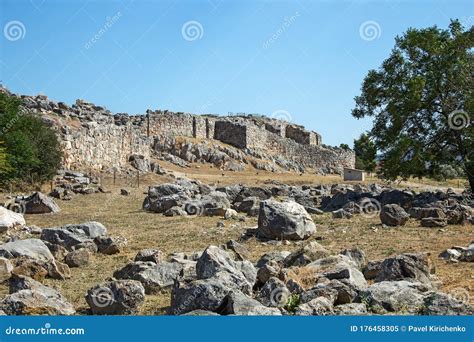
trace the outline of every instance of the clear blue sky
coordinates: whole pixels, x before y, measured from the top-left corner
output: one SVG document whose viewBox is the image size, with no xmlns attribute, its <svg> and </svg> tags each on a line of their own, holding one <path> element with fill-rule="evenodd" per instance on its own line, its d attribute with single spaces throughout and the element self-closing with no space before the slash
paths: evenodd
<svg viewBox="0 0 474 342">
<path fill-rule="evenodd" d="M 144 113 L 147 108 L 200 113 L 226 114 L 230 112 L 258 113 L 286 117 L 322 134 L 324 143 L 332 145 L 347 143 L 352 146 L 352 140 L 372 125 L 369 120 L 359 121 L 351 117 L 350 113 L 364 77 L 369 69 L 378 67 L 393 47 L 394 37 L 410 27 L 448 26 L 450 18 L 458 18 L 469 26 L 474 24 L 474 1 L 425 1 L 405 0 L 383 1 L 226 1 L 219 0 L 153 1 L 0 0 L 0 21 L 3 34 L 0 38 L 0 80 L 13 92 L 25 94 L 46 94 L 53 100 L 73 103 L 78 97 L 105 106 L 114 112 Z M 195 20 L 199 25 L 183 31 L 183 24 Z"/>
</svg>

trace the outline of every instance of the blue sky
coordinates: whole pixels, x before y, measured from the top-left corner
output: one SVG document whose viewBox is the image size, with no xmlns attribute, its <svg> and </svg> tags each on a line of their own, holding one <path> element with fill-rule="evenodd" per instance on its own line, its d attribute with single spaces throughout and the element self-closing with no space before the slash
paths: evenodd
<svg viewBox="0 0 474 342">
<path fill-rule="evenodd" d="M 260 113 L 290 120 L 322 134 L 324 143 L 332 145 L 347 143 L 352 146 L 353 139 L 371 127 L 371 120 L 356 120 L 349 115 L 354 105 L 353 97 L 359 94 L 361 82 L 369 69 L 378 67 L 394 46 L 394 37 L 410 27 L 448 26 L 450 18 L 458 18 L 468 26 L 474 25 L 474 1 L 417 1 L 413 0 L 377 1 L 232 1 L 209 0 L 195 1 L 116 1 L 0 0 L 0 22 L 3 34 L 0 38 L 0 79 L 12 92 L 24 94 L 46 94 L 53 100 L 71 103 L 80 98 L 105 106 L 113 112 L 144 113 L 148 108 L 199 113 L 226 114 L 230 112 Z"/>
</svg>

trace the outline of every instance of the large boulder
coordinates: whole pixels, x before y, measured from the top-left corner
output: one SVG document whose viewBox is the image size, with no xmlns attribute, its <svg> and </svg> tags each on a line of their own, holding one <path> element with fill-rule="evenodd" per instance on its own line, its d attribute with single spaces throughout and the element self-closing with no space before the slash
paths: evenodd
<svg viewBox="0 0 474 342">
<path fill-rule="evenodd" d="M 220 314 L 225 315 L 234 315 L 257 316 L 264 316 L 281 315 L 280 309 L 274 308 L 266 307 L 256 300 L 240 292 L 236 291 L 231 291 L 223 300 L 221 306 L 217 310 Z"/>
<path fill-rule="evenodd" d="M 420 309 L 423 307 L 425 294 L 428 289 L 424 284 L 402 280 L 398 281 L 385 281 L 373 284 L 366 289 L 361 291 L 360 296 L 362 302 L 366 304 L 370 311 L 380 314 L 391 312 L 410 314 L 419 313 Z"/>
<path fill-rule="evenodd" d="M 22 280 L 21 279 L 13 283 L 16 285 L 10 287 L 11 294 L 6 296 L 0 303 L 0 310 L 2 310 L 9 315 L 71 315 L 75 314 L 74 308 L 59 292 L 32 279 L 27 278 Z"/>
<path fill-rule="evenodd" d="M 22 240 L 18 240 L 0 245 L 0 256 L 9 259 L 21 257 L 27 257 L 37 261 L 46 262 L 50 262 L 54 261 L 54 257 L 44 242 L 38 239 L 26 239 Z"/>
<path fill-rule="evenodd" d="M 56 213 L 60 212 L 60 207 L 56 204 L 52 198 L 40 192 L 35 192 L 30 196 L 23 199 L 24 209 L 26 214 L 35 214 L 52 213 Z"/>
<path fill-rule="evenodd" d="M 316 232 L 316 227 L 311 217 L 301 205 L 293 201 L 279 202 L 272 200 L 261 201 L 258 222 L 258 235 L 263 238 L 273 239 L 302 240 L 308 238 Z"/>
<path fill-rule="evenodd" d="M 118 279 L 131 279 L 139 281 L 144 287 L 147 294 L 153 294 L 165 289 L 169 288 L 173 285 L 174 281 L 178 279 L 183 268 L 182 264 L 175 262 L 163 262 L 155 263 L 151 261 L 137 261 L 128 264 L 121 269 L 114 272 L 114 277 Z"/>
<path fill-rule="evenodd" d="M 455 292 L 454 295 L 444 294 L 446 293 L 433 292 L 426 295 L 424 299 L 423 307 L 420 313 L 423 315 L 443 315 L 447 316 L 460 315 L 474 315 L 474 306 L 470 305 L 467 301 L 469 298 L 469 296 L 466 289 L 462 291 L 466 293 L 461 293 L 459 294 L 467 300 L 464 301 L 457 297 Z"/>
<path fill-rule="evenodd" d="M 239 284 L 242 281 L 239 276 L 224 271 L 216 273 L 213 277 L 206 279 L 202 279 L 190 281 L 177 281 L 173 287 L 171 297 L 171 306 L 169 312 L 174 315 L 179 315 L 196 310 L 217 311 L 221 306 L 225 297 L 233 290 L 239 291 L 241 288 Z M 249 295 L 251 289 L 247 289 Z"/>
<path fill-rule="evenodd" d="M 66 249 L 71 250 L 76 247 L 76 245 L 92 242 L 92 240 L 97 237 L 107 235 L 107 228 L 100 223 L 93 221 L 80 224 L 69 224 L 62 227 L 46 228 L 43 229 L 41 235 L 41 239 L 50 243 L 60 245 Z"/>
<path fill-rule="evenodd" d="M 218 247 L 211 245 L 204 251 L 197 261 L 196 268 L 196 272 L 198 279 L 205 279 L 213 277 L 216 273 L 225 272 L 232 274 L 239 281 L 235 284 L 239 289 L 245 292 L 249 292 L 255 283 L 257 275 L 257 271 L 251 263 L 247 261 L 235 261 L 232 257 L 229 252 Z"/>
<path fill-rule="evenodd" d="M 406 253 L 408 254 L 402 254 L 391 258 L 387 258 L 382 262 L 375 278 L 375 282 L 403 280 L 422 283 L 428 286 L 432 285 L 430 277 L 430 268 L 428 255 L 424 253 L 412 254 Z"/>
<path fill-rule="evenodd" d="M 94 287 L 88 290 L 86 294 L 85 299 L 89 306 L 93 314 L 118 315 L 128 315 L 137 313 L 145 298 L 145 289 L 139 281 L 131 280 L 118 280 L 116 281 L 111 281 Z"/>
<path fill-rule="evenodd" d="M 4 232 L 11 228 L 15 226 L 24 226 L 26 223 L 24 218 L 22 214 L 7 209 L 1 206 L 0 207 L 0 233 Z"/>
<path fill-rule="evenodd" d="M 396 204 L 385 204 L 382 208 L 380 215 L 381 222 L 386 225 L 391 226 L 403 226 L 408 220 L 410 216 L 406 212 L 403 208 Z"/>
<path fill-rule="evenodd" d="M 155 186 L 149 188 L 147 196 L 144 201 L 142 206 L 145 211 L 147 211 L 159 213 L 163 213 L 171 208 L 176 206 L 180 206 L 190 198 L 192 189 L 188 189 L 180 184 L 167 183 Z"/>
</svg>

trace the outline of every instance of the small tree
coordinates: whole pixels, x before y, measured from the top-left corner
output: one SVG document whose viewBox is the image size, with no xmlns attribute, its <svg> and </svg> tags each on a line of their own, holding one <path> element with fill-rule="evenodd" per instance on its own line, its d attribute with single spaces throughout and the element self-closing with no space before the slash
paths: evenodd
<svg viewBox="0 0 474 342">
<path fill-rule="evenodd" d="M 348 144 L 342 143 L 341 143 L 339 147 L 340 148 L 344 150 L 350 150 L 350 148 Z"/>
<path fill-rule="evenodd" d="M 360 138 L 354 140 L 354 150 L 356 157 L 356 168 L 361 169 L 372 172 L 375 170 L 376 164 L 376 156 L 377 150 L 374 142 L 372 142 L 367 134 L 361 134 Z"/>
<path fill-rule="evenodd" d="M 4 182 L 15 179 L 29 182 L 33 180 L 36 181 L 44 181 L 52 178 L 60 166 L 61 160 L 61 153 L 59 143 L 54 130 L 44 124 L 41 118 L 31 113 L 24 113 L 20 112 L 20 100 L 17 98 L 4 93 L 0 93 L 0 138 L 4 143 L 4 147 L 6 151 L 6 161 L 10 167 L 4 173 L 1 180 Z"/>
<path fill-rule="evenodd" d="M 474 188 L 474 128 L 470 117 L 474 112 L 474 51 L 474 27 L 465 30 L 458 21 L 452 21 L 448 30 L 439 29 L 436 26 L 424 29 L 409 29 L 402 37 L 397 37 L 394 49 L 378 70 L 370 70 L 362 85 L 362 94 L 355 98 L 356 105 L 351 114 L 357 118 L 374 117 L 374 124 L 370 134 L 377 148 L 382 154 L 382 175 L 389 179 L 428 176 L 432 177 L 439 173 L 442 165 L 460 165 L 472 188 Z"/>
</svg>

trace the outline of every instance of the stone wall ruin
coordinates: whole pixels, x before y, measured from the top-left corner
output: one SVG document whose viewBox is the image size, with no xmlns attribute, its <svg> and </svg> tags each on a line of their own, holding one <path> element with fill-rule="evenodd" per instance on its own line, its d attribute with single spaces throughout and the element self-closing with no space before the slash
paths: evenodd
<svg viewBox="0 0 474 342">
<path fill-rule="evenodd" d="M 136 154 L 143 155 L 145 159 L 152 158 L 154 136 L 184 137 L 217 141 L 233 146 L 253 156 L 279 158 L 285 158 L 303 167 L 325 172 L 342 172 L 344 167 L 353 168 L 355 161 L 354 152 L 321 145 L 321 136 L 315 132 L 305 130 L 304 127 L 262 116 L 233 116 L 195 115 L 187 113 L 176 113 L 164 110 L 148 111 L 143 115 L 130 115 L 123 113 L 113 114 L 105 108 L 80 100 L 70 107 L 64 103 L 51 101 L 45 95 L 31 96 L 21 95 L 23 107 L 30 111 L 34 111 L 57 130 L 64 153 L 64 167 L 73 169 L 86 168 L 101 170 L 126 166 L 130 155 Z M 0 91 L 9 91 L 0 87 Z"/>
</svg>

